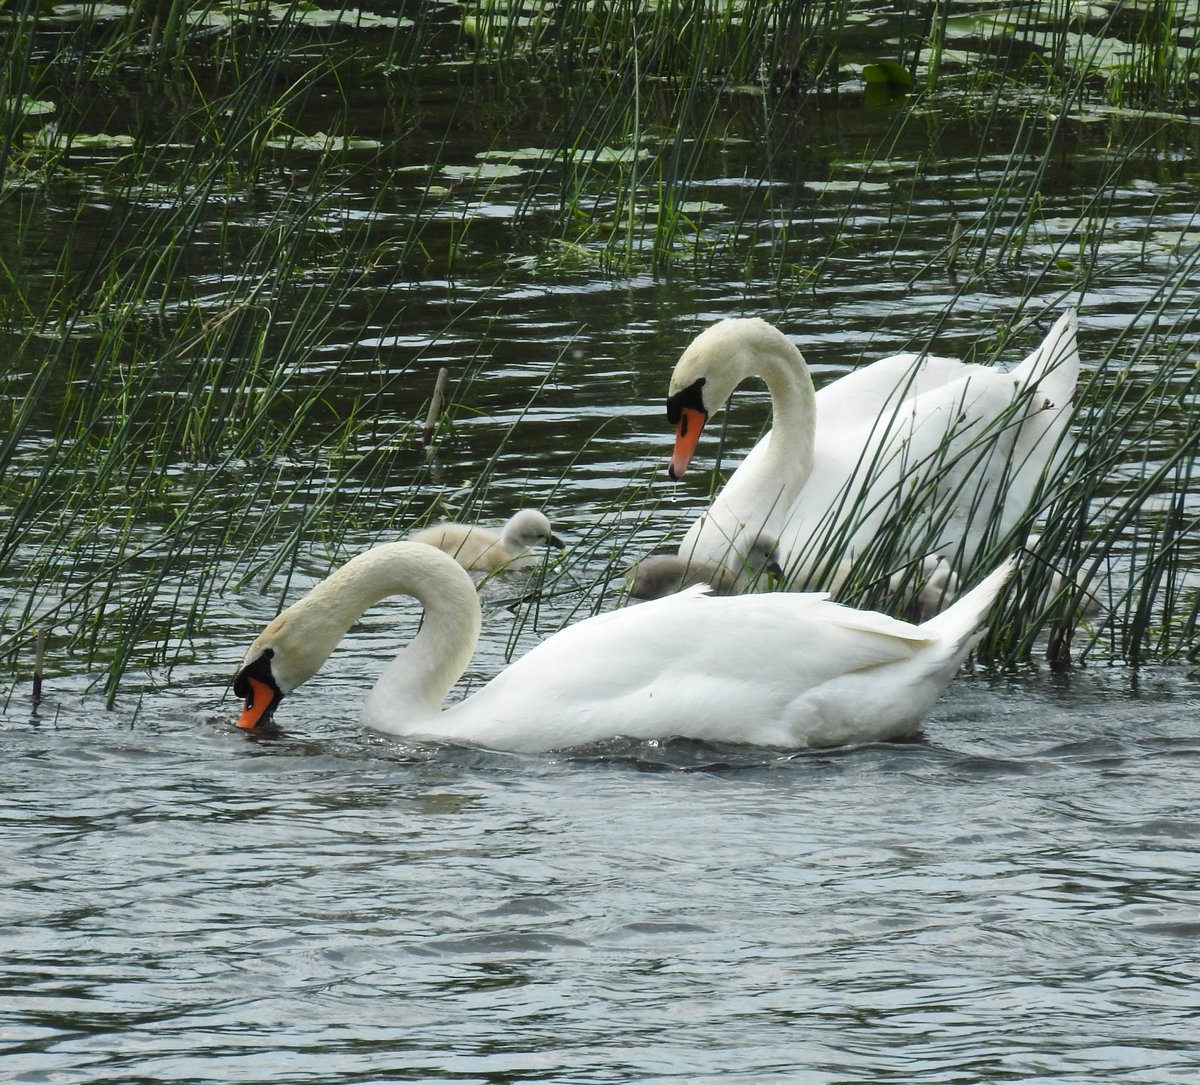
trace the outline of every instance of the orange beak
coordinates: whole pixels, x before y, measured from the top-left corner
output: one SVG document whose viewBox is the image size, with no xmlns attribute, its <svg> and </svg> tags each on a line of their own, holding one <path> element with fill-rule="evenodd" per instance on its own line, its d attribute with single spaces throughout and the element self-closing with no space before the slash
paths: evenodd
<svg viewBox="0 0 1200 1085">
<path fill-rule="evenodd" d="M 246 697 L 241 714 L 236 727 L 247 730 L 255 730 L 268 718 L 276 699 L 274 691 L 268 684 L 256 678 L 247 677 L 252 692 Z"/>
<path fill-rule="evenodd" d="M 668 466 L 669 477 L 673 480 L 678 480 L 685 472 L 696 449 L 698 441 L 707 419 L 706 412 L 695 408 L 685 407 L 681 409 L 677 426 L 674 450 Z"/>
</svg>

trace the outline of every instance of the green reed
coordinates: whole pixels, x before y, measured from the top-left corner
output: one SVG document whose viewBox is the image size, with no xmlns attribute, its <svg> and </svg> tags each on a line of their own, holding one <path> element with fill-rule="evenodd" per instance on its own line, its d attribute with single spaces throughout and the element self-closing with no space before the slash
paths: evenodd
<svg viewBox="0 0 1200 1085">
<path fill-rule="evenodd" d="M 112 702 L 129 670 L 172 663 L 203 630 L 222 591 L 266 582 L 283 597 L 300 552 L 322 539 L 332 551 L 363 522 L 395 534 L 433 515 L 426 496 L 437 459 L 409 468 L 420 415 L 380 428 L 399 387 L 424 378 L 414 367 L 365 374 L 353 347 L 340 347 L 339 309 L 350 308 L 362 326 L 394 326 L 388 299 L 413 266 L 450 277 L 493 273 L 472 253 L 470 205 L 436 189 L 437 160 L 415 210 L 399 223 L 384 215 L 384 195 L 408 163 L 382 138 L 373 150 L 298 151 L 319 95 L 336 102 L 320 111 L 334 139 L 402 133 L 415 58 L 470 47 L 479 79 L 560 101 L 548 153 L 519 202 L 514 234 L 535 264 L 574 254 L 615 275 L 642 268 L 679 274 L 765 263 L 783 293 L 807 294 L 847 245 L 859 197 L 847 198 L 831 236 L 817 240 L 750 220 L 711 235 L 688 197 L 693 181 L 713 172 L 711 148 L 735 99 L 729 135 L 769 145 L 759 181 L 768 207 L 798 102 L 819 111 L 863 45 L 855 5 L 697 3 L 537 5 L 478 3 L 463 6 L 475 23 L 448 28 L 418 9 L 363 50 L 318 50 L 307 4 L 237 20 L 213 32 L 220 5 L 133 6 L 119 19 L 98 5 L 76 25 L 51 24 L 32 0 L 8 11 L 0 93 L 0 207 L 15 226 L 0 259 L 8 304 L 0 314 L 5 349 L 29 376 L 25 396 L 5 402 L 0 420 L 0 474 L 6 517 L 0 529 L 0 574 L 20 587 L 1 607 L 0 652 L 14 675 L 36 629 L 50 628 L 52 653 L 81 652 Z M 1196 489 L 1195 424 L 1163 406 L 1195 394 L 1194 357 L 1163 345 L 1187 340 L 1195 306 L 1175 325 L 1117 338 L 1084 388 L 1076 427 L 1089 433 L 1089 457 L 1044 496 L 1028 527 L 1067 582 L 1061 599 L 1048 599 L 1051 571 L 1032 562 L 984 652 L 1004 662 L 1026 659 L 1050 637 L 1056 657 L 1174 658 L 1195 650 L 1196 599 L 1186 580 L 1196 526 L 1185 497 Z M 1106 200 L 1146 128 L 1131 124 L 1067 243 L 1039 255 L 1040 185 L 1063 128 L 1032 109 L 1009 143 L 1011 167 L 962 236 L 955 304 L 997 275 L 1018 274 L 1022 308 L 1050 284 L 1062 300 L 1088 283 L 1105 229 Z M 977 111 L 981 150 L 1001 130 L 1006 88 L 1047 85 L 1061 107 L 1091 96 L 1171 107 L 1195 69 L 1171 5 L 1136 26 L 1114 16 L 1095 32 L 1128 33 L 1140 51 L 1121 85 L 1070 59 L 1065 29 L 1048 44 L 1050 66 L 1012 49 L 956 108 Z M 542 590 L 571 592 L 573 616 L 598 610 L 649 538 L 674 539 L 655 478 L 633 478 L 548 575 Z M 943 5 L 933 22 L 905 22 L 893 59 L 929 75 L 898 113 L 890 137 L 853 164 L 859 177 L 887 162 L 953 75 L 941 56 L 953 43 Z M 391 124 L 371 133 L 349 131 L 348 101 L 359 78 L 387 81 Z M 857 601 L 885 603 L 878 582 L 900 566 L 906 538 L 883 539 L 846 593 Z M 449 499 L 457 516 L 485 508 L 510 431 L 470 486 Z M 1159 314 L 1174 312 L 1199 259 L 1193 248 L 1161 288 Z M 1076 628 L 1074 602 L 1099 585 L 1112 601 L 1107 618 Z M 75 208 L 49 257 L 39 218 L 51 201 Z M 345 219 L 338 188 L 362 176 L 378 197 Z M 1107 475 L 1128 466 L 1128 449 L 1164 444 L 1114 495 Z M 478 357 L 460 375 L 445 424 L 468 412 Z M 199 245 L 217 249 L 208 292 L 190 272 Z M 1170 359 L 1150 378 L 1126 365 L 1150 348 Z M 520 603 L 516 632 L 539 619 L 540 591 Z M 1127 569 L 1109 567 L 1113 541 L 1132 537 Z M 258 204 L 258 228 L 246 231 L 240 208 Z M 28 103 L 58 100 L 51 124 Z M 90 109 L 65 110 L 63 86 Z M 98 192 L 111 207 L 103 218 L 89 210 Z M 890 241 L 897 246 L 907 226 L 898 212 Z M 319 372 L 300 375 L 303 360 L 320 356 Z M 556 190 L 554 210 L 534 196 Z M 213 210 L 228 208 L 214 236 Z M 438 214 L 459 208 L 452 228 Z"/>
<path fill-rule="evenodd" d="M 182 81 L 178 113 L 165 130 L 145 132 L 135 109 L 132 132 L 105 136 L 109 165 L 88 171 L 115 202 L 103 226 L 84 229 L 86 193 L 61 246 L 53 277 L 26 275 L 23 265 L 39 259 L 34 215 L 15 208 L 16 192 L 47 192 L 74 184 L 73 148 L 92 133 L 60 123 L 26 139 L 12 97 L 39 90 L 29 73 L 40 67 L 47 78 L 73 77 L 92 85 L 146 48 L 145 26 L 109 24 L 89 51 L 41 52 L 34 9 L 23 11 L 7 57 L 5 162 L 11 182 L 3 195 L 19 226 L 4 268 L 22 304 L 3 313 L 30 379 L 24 398 L 8 403 L 0 453 L 9 515 L 0 534 L 0 564 L 9 575 L 20 568 L 21 596 L 5 607 L 0 652 L 18 651 L 36 627 L 51 626 L 53 650 L 79 650 L 106 667 L 109 700 L 133 657 L 148 645 L 178 643 L 203 622 L 216 568 L 231 542 L 275 549 L 275 569 L 341 494 L 331 457 L 363 423 L 354 417 L 366 395 L 343 416 L 328 411 L 327 395 L 341 375 L 336 364 L 317 383 L 295 388 L 293 361 L 326 339 L 330 315 L 374 269 L 378 239 L 366 231 L 339 248 L 322 241 L 317 219 L 338 213 L 327 174 L 346 165 L 319 160 L 247 246 L 230 223 L 223 238 L 228 286 L 218 307 L 180 290 L 199 224 L 212 206 L 251 193 L 284 117 L 297 110 L 330 66 L 294 71 L 295 25 L 231 49 L 220 60 L 240 73 L 237 84 Z M 247 543 L 241 524 L 227 524 L 230 484 L 277 511 L 258 520 Z M 331 474 L 323 489 L 280 467 L 298 451 L 302 436 L 314 446 L 313 463 Z M 21 443 L 37 435 L 47 414 L 57 420 L 33 455 Z M 293 316 L 280 336 L 272 312 L 283 302 Z M 320 262 L 328 273 L 318 290 L 309 288 L 311 268 Z M 294 70 L 280 93 L 272 85 L 286 67 Z M 212 57 L 201 58 L 204 75 L 213 75 Z"/>
</svg>

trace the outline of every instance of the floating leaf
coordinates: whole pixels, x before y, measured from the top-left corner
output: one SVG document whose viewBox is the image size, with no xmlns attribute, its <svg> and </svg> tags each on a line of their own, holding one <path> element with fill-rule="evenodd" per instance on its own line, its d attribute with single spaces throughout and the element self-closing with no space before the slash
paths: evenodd
<svg viewBox="0 0 1200 1085">
<path fill-rule="evenodd" d="M 839 181 L 831 180 L 826 182 L 809 181 L 802 183 L 804 187 L 823 193 L 832 192 L 875 192 L 888 191 L 890 187 L 887 183 L 859 181 Z"/>
<path fill-rule="evenodd" d="M 601 164 L 621 164 L 649 158 L 651 153 L 646 150 L 630 146 L 622 148 L 603 147 L 593 151 L 580 150 L 576 156 L 590 162 Z"/>
<path fill-rule="evenodd" d="M 98 133 L 94 134 L 75 134 L 70 141 L 73 148 L 96 148 L 111 149 L 132 147 L 135 141 L 133 135 L 123 134 L 115 134 Z"/>
<path fill-rule="evenodd" d="M 910 73 L 905 67 L 894 61 L 880 61 L 865 65 L 862 69 L 862 78 L 869 84 L 884 84 L 890 87 L 910 90 L 914 84 Z"/>
<path fill-rule="evenodd" d="M 127 17 L 130 13 L 129 5 L 96 3 L 71 3 L 55 5 L 50 13 L 41 17 L 42 22 L 107 22 Z"/>
<path fill-rule="evenodd" d="M 441 168 L 440 173 L 452 180 L 462 181 L 473 180 L 493 180 L 513 178 L 523 175 L 526 171 L 523 167 L 506 163 L 496 164 L 485 163 L 478 165 L 446 165 Z"/>
<path fill-rule="evenodd" d="M 311 5 L 276 3 L 265 5 L 237 5 L 189 11 L 186 17 L 189 26 L 223 29 L 253 21 L 265 21 L 273 23 L 290 23 L 319 28 L 337 27 L 341 29 L 393 29 L 414 26 L 413 21 L 404 17 L 379 15 L 369 12 L 350 8 L 324 9 Z"/>
<path fill-rule="evenodd" d="M 482 161 L 497 161 L 506 163 L 516 161 L 527 161 L 538 162 L 554 158 L 557 152 L 547 148 L 535 148 L 529 147 L 509 151 L 493 149 L 480 152 L 475 156 Z"/>
<path fill-rule="evenodd" d="M 337 136 L 322 132 L 317 132 L 310 135 L 298 134 L 267 140 L 265 145 L 271 149 L 284 150 L 315 151 L 325 153 L 352 150 L 370 150 L 379 149 L 382 145 L 379 140 L 344 136 Z"/>
<path fill-rule="evenodd" d="M 39 100 L 28 98 L 11 98 L 4 101 L 3 105 L 5 109 L 15 109 L 22 117 L 41 116 L 53 113 L 57 107 L 53 101 Z"/>
</svg>

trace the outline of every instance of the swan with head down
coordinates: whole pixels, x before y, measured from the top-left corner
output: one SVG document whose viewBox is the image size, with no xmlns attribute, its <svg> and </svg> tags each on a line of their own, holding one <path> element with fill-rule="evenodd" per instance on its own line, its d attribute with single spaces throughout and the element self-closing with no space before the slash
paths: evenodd
<svg viewBox="0 0 1200 1085">
<path fill-rule="evenodd" d="M 1035 351 L 1011 372 L 935 356 L 903 354 L 877 361 L 816 391 L 801 352 L 781 331 L 759 319 L 723 319 L 697 336 L 674 367 L 666 410 L 677 432 L 669 476 L 678 480 L 688 468 L 705 425 L 744 380 L 763 378 L 772 399 L 772 426 L 686 534 L 678 553 L 691 561 L 740 566 L 747 546 L 762 533 L 774 538 L 789 582 L 836 591 L 860 563 L 874 563 L 873 575 L 898 575 L 900 565 L 911 568 L 918 588 L 940 583 L 952 597 L 955 584 L 998 548 L 1013 548 L 1012 537 L 1035 512 L 1067 453 L 1070 408 L 1079 369 L 1075 312 L 1066 312 Z"/>
<path fill-rule="evenodd" d="M 420 630 L 388 665 L 366 698 L 363 717 L 372 729 L 413 738 L 527 752 L 555 750 L 621 737 L 638 740 L 677 737 L 793 749 L 898 739 L 913 735 L 968 653 L 991 604 L 1013 569 L 1011 560 L 941 614 L 919 626 L 835 603 L 819 592 L 714 597 L 699 588 L 589 618 L 546 639 L 471 696 L 446 708 L 443 703 L 473 656 L 481 628 L 481 608 L 471 577 L 446 554 L 423 544 L 397 541 L 360 553 L 274 619 L 250 646 L 233 685 L 244 702 L 238 726 L 250 731 L 268 727 L 282 699 L 315 674 L 363 611 L 389 595 L 413 595 L 425 608 Z"/>
</svg>

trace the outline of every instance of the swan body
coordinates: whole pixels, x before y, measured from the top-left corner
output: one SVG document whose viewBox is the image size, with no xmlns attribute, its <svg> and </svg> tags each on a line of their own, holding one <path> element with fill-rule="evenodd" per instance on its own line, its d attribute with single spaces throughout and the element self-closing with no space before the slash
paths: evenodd
<svg viewBox="0 0 1200 1085">
<path fill-rule="evenodd" d="M 435 547 L 450 555 L 465 569 L 491 573 L 503 569 L 517 569 L 533 564 L 534 558 L 527 553 L 537 544 L 547 544 L 559 549 L 565 545 L 553 532 L 549 520 L 539 510 L 529 508 L 518 511 L 507 521 L 499 532 L 481 526 L 446 522 L 438 523 L 410 535 L 409 540 Z"/>
<path fill-rule="evenodd" d="M 760 440 L 682 541 L 678 552 L 691 560 L 739 566 L 748 541 L 763 532 L 775 538 L 789 583 L 836 591 L 860 563 L 871 562 L 871 576 L 895 574 L 900 563 L 912 566 L 924 603 L 931 589 L 920 570 L 938 568 L 946 596 L 990 552 L 1013 543 L 1010 537 L 1036 508 L 1039 494 L 1066 457 L 1068 419 L 1079 367 L 1074 310 L 1060 317 L 1039 348 L 1011 372 L 927 355 L 899 354 L 858 370 L 816 391 L 801 353 L 779 330 L 759 319 L 724 319 L 698 335 L 676 364 L 669 386 L 668 417 L 678 430 L 668 473 L 677 480 L 687 468 L 704 425 L 742 381 L 757 375 L 766 382 L 772 401 L 772 429 Z"/>
<path fill-rule="evenodd" d="M 280 699 L 313 675 L 364 610 L 389 594 L 413 595 L 425 608 L 420 630 L 387 667 L 366 699 L 365 720 L 370 727 L 397 735 L 525 752 L 559 749 L 620 737 L 644 740 L 672 737 L 795 748 L 898 739 L 914 733 L 969 651 L 986 613 L 1014 566 L 1011 559 L 943 613 L 919 626 L 833 603 L 824 593 L 788 593 L 718 597 L 696 589 L 586 619 L 548 638 L 470 697 L 445 709 L 441 705 L 473 655 L 481 626 L 481 608 L 470 576 L 434 547 L 397 541 L 359 554 L 271 622 L 248 650 L 233 686 L 245 703 L 237 725 L 251 731 L 268 725 Z"/>
</svg>

